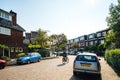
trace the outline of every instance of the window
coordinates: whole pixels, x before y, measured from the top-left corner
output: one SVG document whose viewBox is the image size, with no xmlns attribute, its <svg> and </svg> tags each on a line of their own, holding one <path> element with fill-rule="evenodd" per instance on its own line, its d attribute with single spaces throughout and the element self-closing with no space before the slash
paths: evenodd
<svg viewBox="0 0 120 80">
<path fill-rule="evenodd" d="M 90 36 L 89 34 L 89 39 L 95 38 L 94 37 L 94 35 L 92 33 Z"/>
<path fill-rule="evenodd" d="M 88 42 L 86 42 L 86 46 L 88 46 Z"/>
<path fill-rule="evenodd" d="M 91 45 L 93 45 L 93 41 L 92 41 L 88 43 Z"/>
<path fill-rule="evenodd" d="M 9 15 L 7 14 L 5 14 L 5 18 L 8 19 L 9 19 Z"/>
<path fill-rule="evenodd" d="M 79 42 L 79 39 L 77 38 L 73 40 L 76 42 Z"/>
<path fill-rule="evenodd" d="M 102 36 L 105 36 L 106 34 L 106 32 L 102 32 Z"/>
<path fill-rule="evenodd" d="M 79 61 L 87 61 L 90 62 L 88 61 L 93 62 L 97 61 L 97 60 L 96 56 L 88 55 L 80 55 L 78 56 L 77 56 L 76 60 Z"/>
<path fill-rule="evenodd" d="M 104 44 L 104 40 L 101 40 L 100 43 L 103 44 Z"/>
<path fill-rule="evenodd" d="M 0 18 L 2 15 L 0 11 L 0 13 Z"/>
<path fill-rule="evenodd" d="M 0 34 L 11 35 L 11 29 L 7 28 L 0 27 Z"/>
<path fill-rule="evenodd" d="M 8 14 L 10 13 L 0 12 L 0 17 L 8 20 L 12 21 L 12 16 L 10 15 Z"/>
<path fill-rule="evenodd" d="M 21 46 L 19 49 L 19 52 L 23 52 L 23 48 Z"/>
<path fill-rule="evenodd" d="M 101 33 L 97 33 L 97 37 L 101 37 Z"/>
<path fill-rule="evenodd" d="M 97 44 L 97 41 L 95 41 L 95 44 Z"/>
<path fill-rule="evenodd" d="M 10 51 L 13 52 L 14 52 L 14 47 L 11 47 Z"/>
<path fill-rule="evenodd" d="M 15 50 L 15 52 L 18 52 L 18 47 L 16 47 Z"/>
<path fill-rule="evenodd" d="M 0 34 L 2 31 L 0 27 L 0 29 Z"/>
<path fill-rule="evenodd" d="M 71 41 L 70 39 L 70 43 L 73 43 L 74 42 L 73 38 Z"/>
<path fill-rule="evenodd" d="M 84 36 L 82 37 L 80 37 L 80 41 L 83 40 L 84 40 Z"/>
</svg>

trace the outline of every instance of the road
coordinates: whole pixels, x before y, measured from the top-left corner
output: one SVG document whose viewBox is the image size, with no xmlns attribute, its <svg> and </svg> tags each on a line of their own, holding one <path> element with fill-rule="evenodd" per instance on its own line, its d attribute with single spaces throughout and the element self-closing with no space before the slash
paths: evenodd
<svg viewBox="0 0 120 80">
<path fill-rule="evenodd" d="M 43 60 L 42 61 L 35 63 L 27 64 L 23 65 L 19 65 L 9 66 L 4 69 L 0 70 L 0 80 L 98 80 L 100 79 L 94 79 L 97 77 L 91 76 L 93 77 L 86 75 L 81 77 L 77 77 L 73 76 L 73 72 L 72 74 L 73 68 L 72 70 L 73 63 L 75 56 L 69 56 L 69 62 L 70 63 L 64 64 L 63 65 L 61 61 L 62 57 L 54 58 L 55 59 Z M 102 72 L 101 78 L 100 80 L 120 80 L 120 76 L 119 78 L 109 65 L 105 62 L 103 58 L 102 57 L 100 62 L 101 62 L 102 69 L 101 73 Z"/>
</svg>

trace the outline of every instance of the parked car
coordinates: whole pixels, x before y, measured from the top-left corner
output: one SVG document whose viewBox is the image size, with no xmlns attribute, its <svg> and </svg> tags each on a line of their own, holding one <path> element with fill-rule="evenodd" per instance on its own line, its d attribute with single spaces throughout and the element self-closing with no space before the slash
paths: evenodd
<svg viewBox="0 0 120 80">
<path fill-rule="evenodd" d="M 99 60 L 100 60 L 96 54 L 92 53 L 82 53 L 81 55 L 81 53 L 77 55 L 74 61 L 73 66 L 73 73 L 75 76 L 79 74 L 80 73 L 95 74 L 93 75 L 100 76 L 101 72 L 101 66 Z"/>
<path fill-rule="evenodd" d="M 7 61 L 3 60 L 0 59 L 0 69 L 6 68 L 4 67 L 7 66 Z"/>
<path fill-rule="evenodd" d="M 17 64 L 22 64 L 27 63 L 28 64 L 32 62 L 39 62 L 40 61 L 42 57 L 41 56 L 38 52 L 33 52 L 29 53 L 25 53 L 27 54 L 23 57 L 21 57 L 17 59 Z"/>
</svg>

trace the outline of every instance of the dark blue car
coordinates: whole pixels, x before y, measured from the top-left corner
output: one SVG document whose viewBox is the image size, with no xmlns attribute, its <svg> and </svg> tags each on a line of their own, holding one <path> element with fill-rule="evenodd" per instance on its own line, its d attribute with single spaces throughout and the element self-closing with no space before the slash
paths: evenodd
<svg viewBox="0 0 120 80">
<path fill-rule="evenodd" d="M 40 61 L 42 57 L 41 56 L 38 52 L 33 52 L 29 53 L 25 53 L 27 54 L 23 57 L 21 57 L 17 59 L 17 64 L 22 64 L 27 63 L 28 64 L 32 62 L 39 62 Z"/>
</svg>

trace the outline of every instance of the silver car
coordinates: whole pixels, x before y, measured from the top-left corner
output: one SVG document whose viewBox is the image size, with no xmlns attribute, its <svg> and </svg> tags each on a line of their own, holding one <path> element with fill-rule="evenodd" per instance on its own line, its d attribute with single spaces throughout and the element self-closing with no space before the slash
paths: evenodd
<svg viewBox="0 0 120 80">
<path fill-rule="evenodd" d="M 100 76 L 101 72 L 101 68 L 99 60 L 100 60 L 97 56 L 96 54 L 92 53 L 81 53 L 77 55 L 74 61 L 73 66 L 73 73 L 75 76 L 79 74 L 79 73 L 83 73 L 94 74 Z"/>
</svg>

